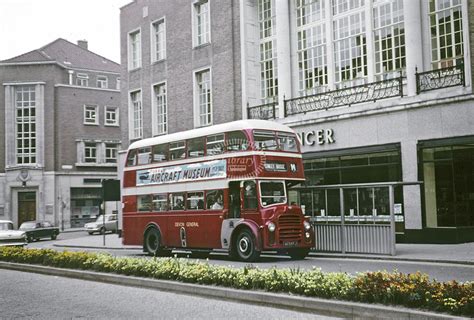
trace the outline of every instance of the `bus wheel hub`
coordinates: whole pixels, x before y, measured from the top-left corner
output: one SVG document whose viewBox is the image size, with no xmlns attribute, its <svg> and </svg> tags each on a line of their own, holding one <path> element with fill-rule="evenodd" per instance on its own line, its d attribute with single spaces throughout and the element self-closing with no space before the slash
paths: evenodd
<svg viewBox="0 0 474 320">
<path fill-rule="evenodd" d="M 249 242 L 247 238 L 241 238 L 239 244 L 239 248 L 241 252 L 246 252 L 248 250 L 249 246 Z"/>
</svg>

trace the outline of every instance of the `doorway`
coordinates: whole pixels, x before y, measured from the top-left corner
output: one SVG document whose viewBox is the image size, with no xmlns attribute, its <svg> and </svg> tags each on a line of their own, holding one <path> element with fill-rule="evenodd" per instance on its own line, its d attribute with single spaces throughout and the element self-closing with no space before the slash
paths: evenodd
<svg viewBox="0 0 474 320">
<path fill-rule="evenodd" d="M 18 192 L 18 228 L 24 221 L 32 221 L 36 220 L 36 192 Z"/>
</svg>

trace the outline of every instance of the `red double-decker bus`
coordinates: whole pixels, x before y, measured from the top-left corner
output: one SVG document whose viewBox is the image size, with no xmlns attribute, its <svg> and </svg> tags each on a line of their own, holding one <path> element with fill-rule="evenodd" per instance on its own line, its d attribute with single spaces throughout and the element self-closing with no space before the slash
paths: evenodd
<svg viewBox="0 0 474 320">
<path fill-rule="evenodd" d="M 126 157 L 122 182 L 123 222 L 123 243 L 127 245 L 142 245 L 145 252 L 154 255 L 165 255 L 173 249 L 186 249 L 194 252 L 207 253 L 214 249 L 224 249 L 232 256 L 243 261 L 255 261 L 264 249 L 288 254 L 295 259 L 303 259 L 314 245 L 314 232 L 308 217 L 304 217 L 301 208 L 288 200 L 288 188 L 305 180 L 299 142 L 293 130 L 286 126 L 274 122 L 258 120 L 243 120 L 137 141 L 130 145 Z"/>
</svg>

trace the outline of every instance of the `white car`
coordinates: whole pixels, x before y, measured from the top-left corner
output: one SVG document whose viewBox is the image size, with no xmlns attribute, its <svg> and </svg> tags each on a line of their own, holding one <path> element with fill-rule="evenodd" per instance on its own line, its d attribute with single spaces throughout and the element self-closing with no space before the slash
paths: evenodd
<svg viewBox="0 0 474 320">
<path fill-rule="evenodd" d="M 87 232 L 91 235 L 96 232 L 103 234 L 107 231 L 112 231 L 114 234 L 117 230 L 117 226 L 118 224 L 117 215 L 115 214 L 106 214 L 105 217 L 105 226 L 104 223 L 104 217 L 103 215 L 99 215 L 96 220 L 95 222 L 86 223 L 84 227 Z"/>
<path fill-rule="evenodd" d="M 13 222 L 9 220 L 0 220 L 0 246 L 25 246 L 27 243 L 27 239 L 25 231 L 14 230 Z"/>
</svg>

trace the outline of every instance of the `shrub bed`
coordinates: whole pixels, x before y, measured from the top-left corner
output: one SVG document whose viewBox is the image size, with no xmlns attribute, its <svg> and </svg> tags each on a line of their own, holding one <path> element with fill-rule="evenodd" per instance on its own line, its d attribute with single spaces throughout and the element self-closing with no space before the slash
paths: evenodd
<svg viewBox="0 0 474 320">
<path fill-rule="evenodd" d="M 114 273 L 159 279 L 182 281 L 183 282 L 230 287 L 240 289 L 253 289 L 302 295 L 306 296 L 403 306 L 474 317 L 474 282 L 459 283 L 455 281 L 439 282 L 429 279 L 427 275 L 419 273 L 409 274 L 382 271 L 361 273 L 355 276 L 344 273 L 324 273 L 318 268 L 307 271 L 296 269 L 261 269 L 251 266 L 238 269 L 226 266 L 215 266 L 208 263 L 174 258 L 155 258 L 151 259 L 122 257 L 116 257 L 106 254 L 67 251 L 61 252 L 48 249 L 29 249 L 9 247 L 2 247 L 0 251 L 0 260 L 3 261 L 43 265 L 64 268 L 80 269 Z"/>
</svg>

